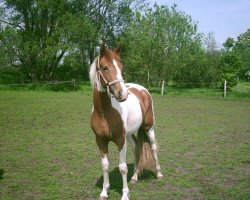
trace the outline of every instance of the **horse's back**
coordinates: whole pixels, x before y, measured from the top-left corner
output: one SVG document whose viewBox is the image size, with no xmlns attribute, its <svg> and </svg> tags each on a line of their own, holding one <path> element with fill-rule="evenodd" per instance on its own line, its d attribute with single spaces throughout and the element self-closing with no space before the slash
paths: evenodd
<svg viewBox="0 0 250 200">
<path fill-rule="evenodd" d="M 131 83 L 127 83 L 125 84 L 129 92 L 129 95 L 134 95 L 138 100 L 141 111 L 142 117 L 142 122 L 141 126 L 146 130 L 148 131 L 153 125 L 154 123 L 154 115 L 152 98 L 150 94 L 146 88 L 140 85 Z M 131 105 L 132 109 L 134 109 L 133 106 L 134 105 Z"/>
<path fill-rule="evenodd" d="M 136 96 L 139 101 L 142 108 L 142 112 L 146 112 L 150 109 L 154 110 L 153 109 L 153 105 L 152 98 L 148 90 L 144 87 L 138 84 L 131 83 L 127 83 L 125 84 L 130 94 L 132 93 L 132 94 Z"/>
</svg>

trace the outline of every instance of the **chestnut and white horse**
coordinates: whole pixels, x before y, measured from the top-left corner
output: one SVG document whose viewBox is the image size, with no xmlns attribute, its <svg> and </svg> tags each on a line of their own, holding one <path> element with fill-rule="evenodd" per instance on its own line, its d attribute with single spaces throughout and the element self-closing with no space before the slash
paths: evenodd
<svg viewBox="0 0 250 200">
<path fill-rule="evenodd" d="M 127 176 L 128 170 L 126 162 L 126 154 L 127 140 L 132 146 L 134 151 L 135 157 L 134 173 L 131 179 L 132 184 L 138 182 L 138 175 L 144 169 L 149 167 L 154 163 L 157 174 L 157 178 L 162 178 L 162 175 L 157 155 L 157 149 L 155 139 L 154 126 L 154 116 L 152 99 L 148 91 L 143 86 L 135 84 L 125 84 L 121 73 L 123 65 L 122 65 L 119 54 L 120 47 L 111 50 L 105 47 L 104 42 L 100 49 L 100 55 L 93 63 L 90 68 L 90 78 L 93 89 L 93 107 L 90 124 L 96 136 L 96 141 L 101 154 L 101 160 L 103 172 L 103 189 L 100 195 L 100 199 L 108 199 L 108 190 L 110 186 L 109 177 L 108 145 L 110 141 L 114 142 L 118 147 L 119 153 L 119 169 L 122 176 L 123 183 L 122 200 L 129 200 L 129 190 L 127 182 Z"/>
</svg>

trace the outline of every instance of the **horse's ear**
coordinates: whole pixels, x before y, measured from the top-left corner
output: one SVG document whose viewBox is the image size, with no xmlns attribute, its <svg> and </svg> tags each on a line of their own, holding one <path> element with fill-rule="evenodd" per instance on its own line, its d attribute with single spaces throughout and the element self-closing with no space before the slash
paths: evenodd
<svg viewBox="0 0 250 200">
<path fill-rule="evenodd" d="M 122 44 L 118 44 L 118 46 L 112 50 L 118 55 L 120 55 L 121 45 Z"/>
<path fill-rule="evenodd" d="M 106 52 L 106 48 L 105 41 L 103 41 L 100 48 L 100 55 L 101 57 L 104 56 L 105 52 Z"/>
</svg>

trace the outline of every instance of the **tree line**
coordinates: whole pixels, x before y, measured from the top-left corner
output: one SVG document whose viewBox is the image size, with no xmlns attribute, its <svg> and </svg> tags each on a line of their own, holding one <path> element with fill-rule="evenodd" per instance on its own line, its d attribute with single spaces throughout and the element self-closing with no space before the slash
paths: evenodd
<svg viewBox="0 0 250 200">
<path fill-rule="evenodd" d="M 179 10 L 176 4 L 170 7 L 157 5 L 150 6 L 143 0 L 13 0 L 1 0 L 0 7 L 0 83 L 19 82 L 38 82 L 54 80 L 70 80 L 74 79 L 88 81 L 88 74 L 89 66 L 98 55 L 100 43 L 104 38 L 109 46 L 123 45 L 121 54 L 124 65 L 124 77 L 126 81 L 135 82 L 151 86 L 156 86 L 163 81 L 167 83 L 182 87 L 191 87 L 210 86 L 226 79 L 233 85 L 236 81 L 236 77 L 246 78 L 250 70 L 250 28 L 240 35 L 235 42 L 233 38 L 228 38 L 223 45 L 223 48 L 218 48 L 213 32 L 206 35 L 197 31 L 197 24 L 190 16 Z"/>
</svg>

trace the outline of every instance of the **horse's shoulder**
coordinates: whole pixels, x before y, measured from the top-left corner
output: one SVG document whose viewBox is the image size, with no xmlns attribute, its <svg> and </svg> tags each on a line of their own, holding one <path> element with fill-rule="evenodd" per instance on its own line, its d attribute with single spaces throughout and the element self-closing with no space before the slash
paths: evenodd
<svg viewBox="0 0 250 200">
<path fill-rule="evenodd" d="M 152 101 L 151 100 L 151 96 L 149 92 L 146 88 L 141 85 L 132 83 L 127 83 L 125 84 L 130 94 L 131 93 L 135 95 L 136 95 L 136 97 L 143 100 L 143 101 L 148 100 Z"/>
<path fill-rule="evenodd" d="M 129 89 L 133 88 L 139 90 L 143 90 L 147 91 L 147 90 L 144 86 L 134 83 L 125 83 L 126 88 Z"/>
</svg>

